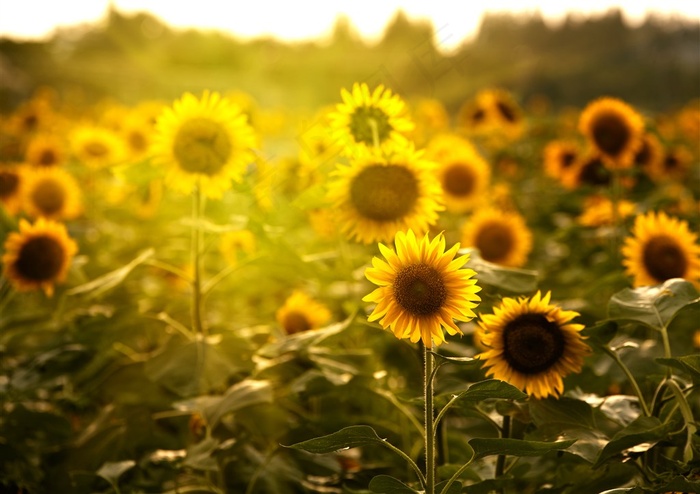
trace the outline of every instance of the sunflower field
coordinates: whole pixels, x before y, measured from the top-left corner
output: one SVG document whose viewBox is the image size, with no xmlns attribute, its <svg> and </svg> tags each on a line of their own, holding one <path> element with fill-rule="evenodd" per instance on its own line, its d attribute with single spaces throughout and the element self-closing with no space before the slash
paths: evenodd
<svg viewBox="0 0 700 494">
<path fill-rule="evenodd" d="M 603 93 L 580 108 L 551 106 L 545 95 L 524 105 L 518 93 L 493 85 L 463 94 L 456 112 L 435 97 L 408 98 L 387 82 L 358 81 L 336 89 L 336 100 L 304 114 L 262 106 L 240 89 L 185 91 L 172 100 L 145 98 L 131 105 L 110 99 L 78 103 L 51 87 L 42 87 L 0 117 L 0 493 L 484 494 L 655 494 L 700 492 L 700 241 L 700 99 L 668 111 L 655 111 Z"/>
</svg>

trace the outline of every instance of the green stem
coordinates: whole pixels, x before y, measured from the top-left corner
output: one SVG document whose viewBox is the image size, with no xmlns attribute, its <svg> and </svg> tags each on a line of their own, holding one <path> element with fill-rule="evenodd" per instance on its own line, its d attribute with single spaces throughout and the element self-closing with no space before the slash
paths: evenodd
<svg viewBox="0 0 700 494">
<path fill-rule="evenodd" d="M 202 324 L 201 311 L 202 296 L 201 285 L 201 248 L 202 232 L 200 226 L 200 219 L 202 215 L 202 202 L 201 189 L 199 184 L 194 186 L 193 195 L 193 200 L 192 215 L 193 221 L 191 243 L 191 256 L 193 268 L 191 314 L 192 326 L 195 333 L 206 337 L 204 325 Z"/>
<path fill-rule="evenodd" d="M 685 423 L 687 431 L 687 439 L 683 456 L 684 462 L 687 463 L 691 461 L 693 456 L 692 447 L 692 439 L 697 430 L 693 413 L 683 392 L 674 379 L 669 379 L 667 384 L 675 396 L 678 405 Z"/>
<path fill-rule="evenodd" d="M 424 345 L 424 390 L 425 412 L 425 445 L 426 467 L 426 494 L 435 494 L 435 427 L 434 416 L 433 393 L 433 375 L 434 359 L 433 355 L 428 347 Z"/>
<path fill-rule="evenodd" d="M 416 473 L 421 485 L 425 490 L 426 494 L 428 493 L 427 480 L 416 463 L 414 462 L 412 458 L 400 449 L 385 440 L 380 443 L 389 449 L 394 452 L 406 461 Z M 433 489 L 430 493 L 434 493 L 434 484 Z"/>
<path fill-rule="evenodd" d="M 496 465 L 495 478 L 499 478 L 503 476 L 505 467 L 506 455 L 498 455 Z M 510 434 L 511 418 L 508 414 L 503 417 L 503 423 L 501 433 L 501 438 L 509 438 Z"/>
<path fill-rule="evenodd" d="M 459 477 L 471 464 L 474 458 L 474 453 L 472 449 L 472 458 L 463 465 L 456 471 L 448 481 L 439 494 L 447 494 L 451 486 Z"/>
<path fill-rule="evenodd" d="M 661 332 L 664 350 L 664 356 L 667 358 L 671 358 L 672 356 L 669 338 L 667 329 L 665 325 L 661 325 Z M 671 378 L 672 372 L 671 368 L 667 366 L 666 371 L 666 378 L 669 379 Z"/>
<path fill-rule="evenodd" d="M 606 346 L 602 346 L 603 350 L 614 360 L 623 371 L 627 377 L 630 383 L 633 387 L 636 395 L 637 395 L 641 407 L 645 416 L 651 416 L 651 414 L 644 399 L 644 397 L 635 378 L 616 352 Z"/>
</svg>

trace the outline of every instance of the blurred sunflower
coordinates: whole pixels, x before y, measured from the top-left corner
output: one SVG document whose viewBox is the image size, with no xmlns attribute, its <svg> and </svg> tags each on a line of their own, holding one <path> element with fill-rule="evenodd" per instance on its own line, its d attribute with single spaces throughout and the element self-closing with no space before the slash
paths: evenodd
<svg viewBox="0 0 700 494">
<path fill-rule="evenodd" d="M 612 179 L 611 171 L 605 165 L 602 156 L 594 150 L 589 152 L 577 160 L 574 165 L 564 170 L 561 180 L 563 185 L 570 189 L 575 189 L 583 186 L 602 187 L 610 186 Z"/>
<path fill-rule="evenodd" d="M 328 198 L 336 209 L 341 232 L 366 244 L 392 239 L 396 232 L 410 228 L 422 233 L 437 221 L 439 211 L 443 210 L 441 187 L 434 174 L 435 164 L 423 158 L 422 152 L 415 151 L 411 145 L 394 149 L 388 156 L 375 148 L 357 148 L 351 160 L 351 166 L 339 165 L 333 175 L 336 179 L 329 185 Z"/>
<path fill-rule="evenodd" d="M 303 292 L 296 289 L 286 300 L 282 307 L 279 308 L 276 313 L 276 319 L 286 334 L 293 334 L 320 328 L 330 320 L 332 315 L 329 309 L 323 304 L 313 299 Z"/>
<path fill-rule="evenodd" d="M 389 89 L 380 84 L 372 93 L 366 83 L 354 83 L 351 93 L 344 88 L 340 90 L 343 103 L 338 104 L 334 112 L 330 113 L 328 117 L 334 130 L 334 134 L 345 147 L 345 152 L 350 152 L 352 145 L 363 145 L 371 147 L 380 146 L 390 143 L 403 145 L 407 142 L 403 133 L 409 132 L 414 128 L 414 124 L 405 114 L 405 104 L 403 100 Z"/>
<path fill-rule="evenodd" d="M 688 142 L 692 144 L 695 144 L 696 148 L 700 147 L 700 98 L 696 98 L 683 107 L 677 114 L 677 121 L 679 129 Z"/>
<path fill-rule="evenodd" d="M 26 291 L 38 289 L 42 289 L 48 297 L 52 296 L 55 284 L 64 282 L 73 257 L 77 251 L 77 245 L 68 235 L 64 225 L 40 217 L 33 225 L 22 219 L 19 224 L 20 231 L 10 233 L 4 245 L 4 253 L 2 259 L 4 275 L 18 291 Z"/>
<path fill-rule="evenodd" d="M 626 238 L 622 248 L 623 262 L 626 274 L 633 277 L 633 287 L 644 286 L 660 284 L 671 278 L 683 278 L 696 284 L 700 283 L 700 247 L 697 243 L 697 234 L 691 232 L 687 222 L 674 217 L 669 217 L 663 212 L 656 213 L 652 211 L 636 217 L 632 230 L 632 236 Z"/>
<path fill-rule="evenodd" d="M 200 100 L 190 93 L 185 93 L 182 98 L 174 103 L 172 108 L 166 108 L 157 121 L 152 150 L 155 161 L 167 167 L 166 184 L 182 193 L 190 193 L 198 184 L 205 194 L 212 198 L 221 198 L 224 192 L 230 188 L 231 181 L 239 181 L 244 173 L 246 165 L 254 159 L 253 149 L 257 144 L 257 137 L 246 121 L 246 116 L 232 103 L 215 92 L 205 91 Z"/>
<path fill-rule="evenodd" d="M 647 172 L 650 178 L 656 182 L 673 181 L 683 181 L 688 177 L 693 161 L 692 153 L 683 145 L 677 145 L 668 147 L 662 157 L 647 168 Z"/>
<path fill-rule="evenodd" d="M 331 160 L 341 153 L 342 149 L 342 144 L 331 128 L 329 115 L 332 110 L 331 108 L 324 108 L 315 115 L 311 124 L 300 126 L 298 130 L 297 140 L 299 143 L 299 159 L 304 162 L 313 163 L 318 169 L 328 163 L 332 164 Z"/>
<path fill-rule="evenodd" d="M 49 168 L 33 169 L 27 170 L 25 183 L 22 193 L 22 205 L 27 214 L 32 218 L 41 217 L 55 220 L 72 219 L 81 214 L 82 210 L 80 187 L 75 179 L 63 168 L 51 167 Z"/>
<path fill-rule="evenodd" d="M 0 202 L 8 213 L 14 216 L 21 209 L 21 193 L 24 176 L 22 167 L 14 165 L 0 165 Z"/>
<path fill-rule="evenodd" d="M 544 170 L 547 175 L 557 180 L 562 180 L 567 171 L 573 169 L 574 165 L 580 154 L 579 148 L 577 144 L 571 141 L 559 140 L 555 140 L 547 143 L 544 148 L 543 153 Z"/>
<path fill-rule="evenodd" d="M 537 399 L 542 399 L 551 395 L 558 396 L 564 391 L 563 377 L 571 373 L 579 373 L 582 369 L 584 357 L 591 353 L 590 347 L 584 342 L 580 332 L 585 326 L 569 322 L 580 314 L 576 312 L 562 310 L 558 305 L 550 305 L 551 292 L 543 296 L 539 291 L 531 298 L 522 297 L 518 299 L 504 298 L 499 306 L 494 307 L 494 314 L 481 314 L 479 323 L 483 329 L 481 340 L 488 350 L 476 356 L 484 361 L 483 367 L 487 369 L 487 375 L 510 383 Z"/>
<path fill-rule="evenodd" d="M 613 207 L 613 203 L 609 198 L 598 195 L 593 195 L 585 199 L 582 213 L 578 216 L 577 221 L 580 225 L 588 227 L 598 227 L 612 225 L 614 220 Z M 634 214 L 636 207 L 634 203 L 626 200 L 620 200 L 617 204 L 617 214 L 618 220 L 622 220 Z"/>
<path fill-rule="evenodd" d="M 523 133 L 525 121 L 522 110 L 509 91 L 497 88 L 488 88 L 478 92 L 473 99 L 464 103 L 460 109 L 458 117 L 459 124 L 465 131 L 484 135 L 492 138 L 496 137 L 500 138 L 517 139 Z"/>
<path fill-rule="evenodd" d="M 659 139 L 653 134 L 648 132 L 643 135 L 641 145 L 634 157 L 634 165 L 648 172 L 650 168 L 656 169 L 664 156 L 664 153 L 662 145 Z"/>
<path fill-rule="evenodd" d="M 147 120 L 141 115 L 136 114 L 125 118 L 121 126 L 119 131 L 124 141 L 129 161 L 134 162 L 142 160 L 147 156 L 154 131 L 154 125 Z"/>
<path fill-rule="evenodd" d="M 219 249 L 223 256 L 229 265 L 233 266 L 237 265 L 241 254 L 248 255 L 255 253 L 257 243 L 255 236 L 250 230 L 238 230 L 226 232 L 220 236 Z"/>
<path fill-rule="evenodd" d="M 431 241 L 427 234 L 419 241 L 410 228 L 407 233 L 400 231 L 396 233 L 393 250 L 380 243 L 379 248 L 386 261 L 373 257 L 372 266 L 364 271 L 367 279 L 380 287 L 362 299 L 366 302 L 373 302 L 377 304 L 368 318 L 369 321 L 377 321 L 385 329 L 391 330 L 398 339 L 409 339 L 414 343 L 421 340 L 428 349 L 445 341 L 443 328 L 451 335 L 463 333 L 454 321 L 466 322 L 476 317 L 473 310 L 481 299 L 477 294 L 481 289 L 473 278 L 476 273 L 470 269 L 461 269 L 468 260 L 468 255 L 454 258 L 459 248 L 458 243 L 445 252 L 445 237 L 440 233 Z"/>
<path fill-rule="evenodd" d="M 25 162 L 36 167 L 44 167 L 59 166 L 65 163 L 67 155 L 64 143 L 54 134 L 42 133 L 35 135 L 29 142 L 25 154 Z"/>
<path fill-rule="evenodd" d="M 451 140 L 447 139 L 432 141 L 427 151 L 427 156 L 433 158 L 438 164 L 436 175 L 443 190 L 446 209 L 456 213 L 462 213 L 471 209 L 484 199 L 484 193 L 488 187 L 491 175 L 491 170 L 489 165 L 472 145 L 466 140 L 459 138 L 448 148 L 442 147 Z"/>
<path fill-rule="evenodd" d="M 619 99 L 607 97 L 603 97 L 595 100 L 588 104 L 581 114 L 579 121 L 579 130 L 601 154 L 606 165 L 612 168 L 627 168 L 632 166 L 635 155 L 641 146 L 644 127 L 644 121 L 634 108 Z"/>
<path fill-rule="evenodd" d="M 479 250 L 481 257 L 487 261 L 504 266 L 513 267 L 520 267 L 524 265 L 532 248 L 532 234 L 523 217 L 519 213 L 498 210 L 493 208 L 483 208 L 473 214 L 463 225 L 461 231 L 461 243 L 466 247 L 474 247 Z"/>
<path fill-rule="evenodd" d="M 73 131 L 70 137 L 70 141 L 73 152 L 79 161 L 89 168 L 95 169 L 114 165 L 121 161 L 125 155 L 125 145 L 121 138 L 111 130 L 106 128 L 89 125 L 81 125 Z"/>
<path fill-rule="evenodd" d="M 422 144 L 428 141 L 430 137 L 438 133 L 446 131 L 449 128 L 450 122 L 449 116 L 443 104 L 438 99 L 430 98 L 422 98 L 413 107 L 411 114 L 415 124 L 415 128 L 410 134 L 413 141 Z"/>
</svg>

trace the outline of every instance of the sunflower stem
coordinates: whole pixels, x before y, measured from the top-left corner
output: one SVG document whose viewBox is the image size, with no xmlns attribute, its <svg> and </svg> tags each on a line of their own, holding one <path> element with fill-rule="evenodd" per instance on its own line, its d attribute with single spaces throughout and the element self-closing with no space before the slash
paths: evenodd
<svg viewBox="0 0 700 494">
<path fill-rule="evenodd" d="M 425 412 L 425 429 L 426 485 L 425 494 L 435 494 L 435 425 L 434 421 L 433 388 L 433 376 L 434 358 L 428 346 L 424 345 L 424 390 Z"/>
<path fill-rule="evenodd" d="M 506 455 L 498 455 L 497 460 L 495 474 L 495 478 L 497 479 L 503 476 L 505 468 Z M 508 415 L 504 415 L 503 420 L 501 431 L 501 438 L 509 438 L 510 434 L 511 424 L 511 417 Z"/>
<path fill-rule="evenodd" d="M 627 377 L 630 383 L 633 387 L 636 395 L 637 395 L 640 405 L 645 416 L 649 417 L 651 414 L 644 399 L 644 397 L 636 380 L 628 368 L 615 351 L 606 346 L 602 346 L 603 350 L 614 360 L 623 371 Z"/>
<path fill-rule="evenodd" d="M 193 189 L 193 200 L 192 215 L 193 221 L 191 243 L 191 255 L 193 268 L 191 313 L 192 325 L 195 334 L 200 334 L 204 337 L 206 336 L 204 327 L 201 316 L 201 301 L 202 297 L 201 282 L 201 248 L 202 232 L 200 226 L 200 219 L 202 215 L 202 198 L 200 185 L 198 182 Z"/>
<path fill-rule="evenodd" d="M 374 145 L 375 148 L 379 149 L 379 143 L 378 128 L 376 120 L 373 118 L 369 118 L 368 121 L 370 126 L 372 130 L 373 141 Z"/>
</svg>

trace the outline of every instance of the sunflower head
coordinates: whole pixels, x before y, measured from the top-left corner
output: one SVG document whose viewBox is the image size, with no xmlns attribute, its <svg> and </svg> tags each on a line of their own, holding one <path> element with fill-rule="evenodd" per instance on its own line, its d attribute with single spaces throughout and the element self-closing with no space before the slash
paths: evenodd
<svg viewBox="0 0 700 494">
<path fill-rule="evenodd" d="M 66 152 L 64 144 L 55 134 L 43 133 L 34 136 L 28 143 L 24 161 L 33 166 L 42 167 L 61 166 L 66 160 Z"/>
<path fill-rule="evenodd" d="M 476 356 L 484 361 L 487 375 L 508 382 L 534 397 L 540 399 L 551 395 L 558 396 L 564 391 L 563 377 L 571 373 L 581 372 L 584 357 L 591 352 L 590 347 L 584 343 L 580 332 L 585 326 L 571 322 L 579 313 L 562 310 L 559 306 L 550 304 L 551 292 L 543 296 L 538 291 L 532 298 L 504 298 L 499 306 L 495 307 L 493 314 L 481 314 L 479 323 L 482 329 L 481 341 L 489 349 Z"/>
<path fill-rule="evenodd" d="M 286 334 L 293 334 L 320 328 L 330 320 L 332 315 L 329 309 L 323 304 L 313 299 L 303 292 L 299 290 L 295 290 L 285 302 L 283 306 L 278 309 L 276 313 L 276 317 L 277 321 Z"/>
<path fill-rule="evenodd" d="M 381 147 L 392 142 L 396 144 L 405 144 L 406 140 L 404 133 L 411 131 L 415 126 L 405 114 L 405 104 L 401 98 L 389 89 L 380 84 L 371 92 L 366 83 L 355 83 L 351 91 L 341 90 L 342 103 L 338 104 L 335 111 L 330 114 L 329 118 L 336 137 L 345 145 L 348 152 L 355 146 Z"/>
<path fill-rule="evenodd" d="M 634 157 L 634 165 L 644 170 L 654 169 L 658 167 L 659 162 L 663 159 L 664 154 L 662 145 L 659 139 L 654 134 L 647 132 L 642 136 L 642 143 Z"/>
<path fill-rule="evenodd" d="M 167 167 L 166 183 L 175 189 L 188 194 L 198 185 L 209 197 L 220 198 L 229 187 L 232 180 L 240 180 L 246 165 L 254 158 L 252 150 L 257 145 L 257 139 L 244 114 L 232 102 L 216 93 L 205 92 L 200 100 L 188 92 L 170 108 L 166 108 L 158 119 L 151 149 L 155 161 Z"/>
<path fill-rule="evenodd" d="M 464 224 L 462 228 L 462 244 L 469 247 L 475 247 L 479 252 L 482 258 L 493 263 L 510 267 L 520 267 L 524 265 L 532 248 L 532 235 L 522 216 L 515 212 L 503 211 L 493 208 L 483 208 L 472 215 Z"/>
<path fill-rule="evenodd" d="M 443 210 L 441 188 L 434 174 L 435 164 L 423 158 L 422 153 L 414 150 L 411 145 L 394 148 L 389 155 L 376 148 L 356 148 L 350 166 L 339 166 L 333 174 L 334 180 L 329 187 L 328 198 L 337 210 L 341 231 L 365 244 L 392 239 L 397 231 L 411 228 L 417 231 L 424 232 L 437 221 L 439 211 Z"/>
<path fill-rule="evenodd" d="M 385 259 L 373 258 L 372 267 L 365 270 L 366 279 L 379 286 L 362 300 L 377 303 L 368 319 L 372 321 L 378 320 L 383 328 L 391 331 L 398 339 L 409 339 L 414 343 L 421 340 L 427 348 L 444 343 L 443 327 L 450 335 L 463 333 L 454 321 L 468 321 L 475 317 L 473 310 L 480 300 L 473 269 L 461 269 L 468 259 L 467 255 L 455 258 L 459 243 L 446 251 L 444 235 L 440 234 L 430 240 L 427 233 L 422 239 L 417 239 L 413 231 L 399 231 L 395 237 L 395 250 L 379 243 L 379 248 Z"/>
<path fill-rule="evenodd" d="M 23 207 L 30 217 L 42 217 L 56 220 L 76 218 L 82 211 L 80 188 L 75 179 L 62 168 L 52 167 L 28 170 L 22 196 Z"/>
<path fill-rule="evenodd" d="M 627 168 L 632 166 L 635 155 L 641 146 L 644 127 L 644 121 L 634 108 L 619 99 L 604 97 L 593 101 L 584 109 L 579 120 L 579 129 L 586 137 L 592 146 L 600 152 L 604 159 L 606 165 L 612 168 Z"/>
<path fill-rule="evenodd" d="M 561 180 L 568 170 L 572 170 L 580 154 L 579 148 L 577 144 L 571 141 L 556 140 L 548 142 L 543 151 L 544 159 L 544 170 L 547 175 L 557 180 Z"/>
<path fill-rule="evenodd" d="M 5 252 L 2 258 L 4 275 L 18 291 L 41 289 L 49 296 L 53 295 L 54 285 L 64 281 L 73 257 L 77 251 L 77 245 L 68 235 L 64 226 L 58 223 L 41 218 L 33 225 L 24 220 L 20 220 L 20 231 L 11 233 L 8 237 L 4 245 Z"/>
<path fill-rule="evenodd" d="M 13 165 L 0 165 L 0 203 L 10 215 L 15 215 L 20 210 L 21 204 L 21 197 L 22 185 L 25 174 L 22 167 Z"/>
<path fill-rule="evenodd" d="M 125 145 L 121 138 L 113 131 L 107 128 L 88 125 L 82 125 L 74 130 L 70 137 L 71 146 L 75 155 L 80 162 L 93 169 L 115 165 L 121 161 L 125 155 Z"/>
<path fill-rule="evenodd" d="M 655 213 L 654 211 L 636 217 L 631 236 L 627 237 L 622 248 L 623 262 L 626 274 L 633 277 L 633 283 L 634 287 L 660 284 L 671 278 L 683 278 L 698 285 L 700 281 L 700 247 L 697 243 L 698 238 L 695 233 L 691 233 L 687 222 L 667 215 L 663 212 Z"/>
<path fill-rule="evenodd" d="M 590 227 L 597 227 L 613 225 L 615 216 L 613 208 L 613 203 L 609 198 L 599 195 L 593 195 L 586 198 L 583 210 L 576 221 L 583 226 Z M 626 200 L 621 200 L 617 202 L 617 219 L 623 219 L 633 215 L 636 207 L 634 203 Z"/>
<path fill-rule="evenodd" d="M 227 262 L 232 266 L 238 265 L 240 255 L 249 255 L 255 252 L 257 243 L 255 235 L 249 230 L 244 229 L 235 231 L 227 232 L 222 235 L 220 239 L 219 248 Z"/>
<path fill-rule="evenodd" d="M 575 189 L 581 187 L 606 187 L 610 185 L 612 181 L 612 176 L 611 172 L 605 165 L 605 161 L 601 155 L 595 151 L 589 151 L 570 167 L 563 171 L 561 179 L 563 185 L 570 189 Z"/>
</svg>

